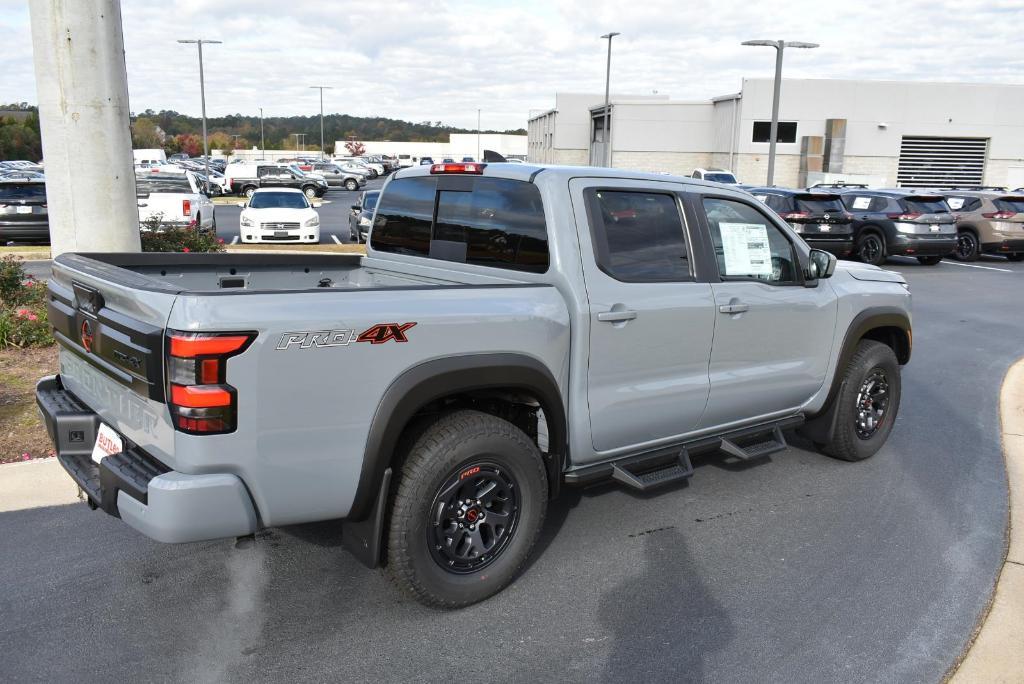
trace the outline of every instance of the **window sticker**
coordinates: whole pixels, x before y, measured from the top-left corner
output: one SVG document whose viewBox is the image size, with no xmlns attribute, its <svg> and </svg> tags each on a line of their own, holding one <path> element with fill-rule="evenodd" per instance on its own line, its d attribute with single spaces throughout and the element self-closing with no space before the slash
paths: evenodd
<svg viewBox="0 0 1024 684">
<path fill-rule="evenodd" d="M 854 210 L 855 209 L 865 210 L 869 208 L 871 201 L 871 197 L 856 197 L 853 202 L 852 206 Z"/>
<path fill-rule="evenodd" d="M 755 198 L 763 203 L 767 200 L 767 194 L 755 194 L 754 196 Z"/>
<path fill-rule="evenodd" d="M 773 271 L 767 225 L 762 224 L 721 222 L 719 225 L 722 241 L 726 276 L 771 276 Z"/>
<path fill-rule="evenodd" d="M 951 197 L 946 200 L 949 207 L 953 210 L 958 210 L 962 208 L 965 202 L 964 198 Z"/>
</svg>

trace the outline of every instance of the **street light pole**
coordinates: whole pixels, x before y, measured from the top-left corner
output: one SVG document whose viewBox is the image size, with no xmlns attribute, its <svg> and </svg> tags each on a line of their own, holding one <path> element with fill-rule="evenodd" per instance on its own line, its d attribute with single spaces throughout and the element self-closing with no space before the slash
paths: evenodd
<svg viewBox="0 0 1024 684">
<path fill-rule="evenodd" d="M 478 146 L 476 159 L 479 163 L 481 160 L 481 109 L 478 108 L 478 115 L 477 138 Z"/>
<path fill-rule="evenodd" d="M 296 137 L 295 147 L 295 151 L 299 151 L 299 136 L 302 134 L 296 133 L 294 133 L 289 135 Z"/>
<path fill-rule="evenodd" d="M 783 54 L 786 47 L 811 49 L 819 47 L 819 44 L 806 42 L 777 40 L 752 40 L 743 42 L 743 46 L 766 46 L 775 48 L 777 52 L 773 94 L 772 117 L 770 126 L 769 155 L 767 175 L 767 185 L 772 187 L 774 180 L 774 170 L 775 164 L 782 74 Z"/>
<path fill-rule="evenodd" d="M 323 106 L 323 89 L 332 89 L 332 87 L 320 85 L 321 86 L 310 86 L 311 89 L 318 89 L 320 93 L 320 135 L 321 139 L 320 154 L 321 162 L 324 158 L 324 129 Z"/>
<path fill-rule="evenodd" d="M 196 39 L 180 39 L 176 42 L 186 44 L 196 44 L 198 48 L 201 93 L 202 126 L 203 140 L 204 158 L 205 178 L 210 179 L 209 166 L 209 156 L 205 102 L 205 88 L 203 62 L 203 44 L 220 44 L 223 42 L 218 40 Z"/>
<path fill-rule="evenodd" d="M 261 107 L 259 108 L 260 114 L 261 142 L 260 149 L 261 147 L 261 157 L 265 157 L 264 127 L 263 116 L 263 108 Z"/>
<path fill-rule="evenodd" d="M 610 74 L 611 52 L 612 38 L 619 35 L 619 32 L 611 32 L 600 37 L 603 39 L 608 39 L 608 43 L 606 73 L 606 85 L 604 111 L 604 115 L 603 136 L 605 148 L 604 161 L 604 166 L 611 167 L 611 150 L 609 121 L 610 117 Z"/>
</svg>

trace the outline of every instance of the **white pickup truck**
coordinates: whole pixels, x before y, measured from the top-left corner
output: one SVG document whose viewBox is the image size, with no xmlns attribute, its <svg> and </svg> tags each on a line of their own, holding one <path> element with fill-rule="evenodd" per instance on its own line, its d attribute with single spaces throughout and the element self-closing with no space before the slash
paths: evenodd
<svg viewBox="0 0 1024 684">
<path fill-rule="evenodd" d="M 901 275 L 814 250 L 784 221 L 747 193 L 720 184 L 612 169 L 451 162 L 398 170 L 380 192 L 365 257 L 327 254 L 62 254 L 54 260 L 48 311 L 60 349 L 60 374 L 39 381 L 37 399 L 61 463 L 97 506 L 156 540 L 176 542 L 249 535 L 264 527 L 343 518 L 343 542 L 371 567 L 385 562 L 398 585 L 429 606 L 456 607 L 482 600 L 511 582 L 524 565 L 544 523 L 548 503 L 562 488 L 610 480 L 641 491 L 692 477 L 691 454 L 736 461 L 760 459 L 786 448 L 785 431 L 798 428 L 819 450 L 852 462 L 875 455 L 892 431 L 900 404 L 901 368 L 911 357 L 910 294 Z"/>
<path fill-rule="evenodd" d="M 216 232 L 215 206 L 208 195 L 204 193 L 200 182 L 192 172 L 168 173 L 160 171 L 143 171 L 136 174 L 136 190 L 140 222 L 143 230 L 147 230 L 151 222 L 158 219 L 161 226 L 193 227 L 203 231 Z"/>
</svg>

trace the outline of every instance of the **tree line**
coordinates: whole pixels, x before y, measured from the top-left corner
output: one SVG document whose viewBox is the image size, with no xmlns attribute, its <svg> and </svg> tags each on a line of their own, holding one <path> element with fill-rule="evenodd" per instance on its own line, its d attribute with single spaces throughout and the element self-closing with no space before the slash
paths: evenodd
<svg viewBox="0 0 1024 684">
<path fill-rule="evenodd" d="M 0 103 L 0 160 L 18 160 L 39 161 L 42 157 L 39 123 L 37 108 L 24 102 L 4 105 Z"/>
<path fill-rule="evenodd" d="M 324 115 L 324 137 L 326 152 L 333 153 L 334 140 L 387 140 L 399 142 L 447 142 L 450 133 L 476 133 L 474 129 L 465 129 L 447 125 L 440 121 L 411 122 L 383 117 L 360 117 L 343 114 Z M 169 110 L 158 111 L 147 110 L 133 117 L 132 131 L 134 148 L 163 148 L 171 153 L 183 152 L 193 156 L 202 153 L 202 119 Z M 320 115 L 307 116 L 269 117 L 263 119 L 264 148 L 269 149 L 297 149 L 301 147 L 308 151 L 318 151 L 320 139 Z M 222 150 L 249 149 L 261 146 L 260 117 L 235 114 L 227 116 L 207 118 L 209 148 Z M 525 129 L 510 130 L 484 130 L 483 133 L 526 134 Z M 305 137 L 299 140 L 295 134 Z"/>
</svg>

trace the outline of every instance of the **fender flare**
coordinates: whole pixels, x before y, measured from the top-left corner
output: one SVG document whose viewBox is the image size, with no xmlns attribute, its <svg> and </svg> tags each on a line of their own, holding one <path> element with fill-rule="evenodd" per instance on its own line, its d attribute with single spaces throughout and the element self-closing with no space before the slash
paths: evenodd
<svg viewBox="0 0 1024 684">
<path fill-rule="evenodd" d="M 897 359 L 900 365 L 906 365 L 910 360 L 912 349 L 912 330 L 910 318 L 906 311 L 897 307 L 882 306 L 868 308 L 860 312 L 851 322 L 844 336 L 828 395 L 822 409 L 798 429 L 799 433 L 816 442 L 829 442 L 834 431 L 837 412 L 836 398 L 842 388 L 844 371 L 853 355 L 860 340 L 872 330 L 882 328 L 898 328 L 905 336 L 905 353 L 896 348 Z"/>
<path fill-rule="evenodd" d="M 511 353 L 485 353 L 447 357 L 425 362 L 408 369 L 396 378 L 384 393 L 378 405 L 368 434 L 359 481 L 347 520 L 360 521 L 372 515 L 385 473 L 393 461 L 397 444 L 403 429 L 420 409 L 432 401 L 451 395 L 470 391 L 505 388 L 521 390 L 535 396 L 542 408 L 548 428 L 550 458 L 547 463 L 551 490 L 556 493 L 567 450 L 567 427 L 566 412 L 556 380 L 545 365 L 533 357 Z"/>
</svg>

